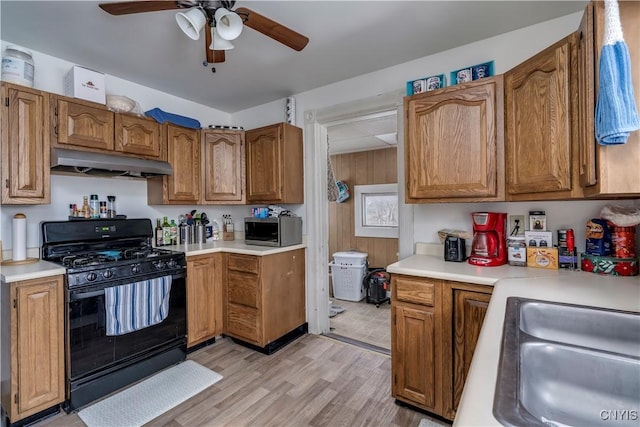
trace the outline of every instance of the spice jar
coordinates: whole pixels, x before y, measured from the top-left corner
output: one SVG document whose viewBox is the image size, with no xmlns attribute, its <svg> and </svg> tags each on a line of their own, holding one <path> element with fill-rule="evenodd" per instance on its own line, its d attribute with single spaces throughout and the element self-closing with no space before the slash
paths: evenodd
<svg viewBox="0 0 640 427">
<path fill-rule="evenodd" d="M 99 218 L 99 204 L 98 195 L 94 194 L 93 193 L 90 197 L 90 218 L 95 219 Z"/>
<path fill-rule="evenodd" d="M 525 237 L 519 236 L 510 236 L 507 240 L 508 264 L 514 266 L 527 266 L 527 257 Z"/>
<path fill-rule="evenodd" d="M 107 196 L 108 201 L 107 210 L 107 217 L 110 218 L 115 218 L 116 216 L 116 212 L 115 201 L 116 197 L 114 196 Z"/>
</svg>

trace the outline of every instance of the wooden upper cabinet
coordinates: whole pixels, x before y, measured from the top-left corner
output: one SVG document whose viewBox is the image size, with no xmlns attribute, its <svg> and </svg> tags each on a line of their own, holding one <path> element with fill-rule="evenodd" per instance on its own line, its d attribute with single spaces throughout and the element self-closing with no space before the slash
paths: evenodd
<svg viewBox="0 0 640 427">
<path fill-rule="evenodd" d="M 57 145 L 63 147 L 83 148 L 104 151 L 114 151 L 114 113 L 101 105 L 79 100 L 59 97 L 54 111 L 57 121 L 54 129 L 57 135 Z"/>
<path fill-rule="evenodd" d="M 245 132 L 246 143 L 247 193 L 246 199 L 248 203 L 304 203 L 304 191 L 302 129 L 285 123 L 279 123 Z"/>
<path fill-rule="evenodd" d="M 149 158 L 162 159 L 164 154 L 162 148 L 161 139 L 160 124 L 152 119 L 123 114 L 115 114 L 115 151 Z"/>
<path fill-rule="evenodd" d="M 167 124 L 165 129 L 167 145 L 167 159 L 173 169 L 173 174 L 164 178 L 167 183 L 167 189 L 166 200 L 169 202 L 183 202 L 198 203 L 200 196 L 200 143 L 199 130 L 185 128 L 170 124 Z"/>
<path fill-rule="evenodd" d="M 604 30 L 604 3 L 600 1 L 588 3 L 578 32 L 579 38 L 579 69 L 580 119 L 580 183 L 584 188 L 585 197 L 638 197 L 640 193 L 640 131 L 632 132 L 626 144 L 611 146 L 600 146 L 595 139 L 595 109 L 598 87 L 598 68 L 601 46 Z M 640 108 L 640 1 L 618 1 L 619 11 L 625 41 L 629 51 L 633 86 L 636 103 Z"/>
<path fill-rule="evenodd" d="M 577 198 L 583 195 L 578 183 L 577 132 L 578 115 L 577 108 L 577 34 L 572 34 L 505 73 L 506 172 L 507 200 L 548 200 Z"/>
<path fill-rule="evenodd" d="M 504 201 L 503 82 L 502 75 L 473 82 L 404 98 L 404 106 L 406 115 L 405 130 L 406 147 L 405 152 L 406 203 L 416 203 L 447 201 L 457 202 L 472 201 Z"/>
<path fill-rule="evenodd" d="M 1 203 L 6 204 L 50 204 L 50 140 L 49 97 L 48 93 L 2 82 L 2 108 L 0 117 L 2 168 L 2 190 Z"/>
<path fill-rule="evenodd" d="M 245 204 L 245 166 L 244 131 L 226 131 L 215 130 L 202 132 L 202 203 L 207 204 L 221 203 L 226 204 Z"/>
</svg>

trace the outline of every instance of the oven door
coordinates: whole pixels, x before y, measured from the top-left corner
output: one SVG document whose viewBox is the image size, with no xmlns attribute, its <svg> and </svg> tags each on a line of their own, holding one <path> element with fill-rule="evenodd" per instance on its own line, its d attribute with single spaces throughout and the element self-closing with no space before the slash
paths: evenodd
<svg viewBox="0 0 640 427">
<path fill-rule="evenodd" d="M 160 323 L 122 335 L 108 336 L 106 332 L 105 288 L 127 283 L 113 283 L 68 290 L 68 323 L 67 338 L 68 360 L 68 379 L 72 382 L 88 380 L 176 347 L 186 345 L 186 281 L 185 270 L 179 273 L 173 274 L 170 294 L 169 311 L 167 317 Z M 136 280 L 145 280 L 160 276 L 156 274 L 151 276 L 136 278 Z"/>
</svg>

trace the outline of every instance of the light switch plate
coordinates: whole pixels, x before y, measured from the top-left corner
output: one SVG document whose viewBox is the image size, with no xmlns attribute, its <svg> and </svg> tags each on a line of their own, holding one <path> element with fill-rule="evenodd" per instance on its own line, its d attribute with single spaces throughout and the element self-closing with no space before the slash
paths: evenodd
<svg viewBox="0 0 640 427">
<path fill-rule="evenodd" d="M 523 215 L 509 215 L 509 222 L 508 235 L 519 235 L 524 236 L 525 228 L 524 220 L 525 216 Z M 513 232 L 516 227 L 519 227 L 517 232 Z"/>
</svg>

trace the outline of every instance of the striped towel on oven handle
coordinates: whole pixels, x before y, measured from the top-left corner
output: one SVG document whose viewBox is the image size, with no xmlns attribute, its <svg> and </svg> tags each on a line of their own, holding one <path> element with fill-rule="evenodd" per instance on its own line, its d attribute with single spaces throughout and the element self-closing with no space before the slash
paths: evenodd
<svg viewBox="0 0 640 427">
<path fill-rule="evenodd" d="M 167 317 L 169 310 L 169 303 L 172 278 L 171 275 L 112 287 L 105 289 L 106 335 L 111 336 L 121 335 L 145 328 L 160 323 Z"/>
</svg>

